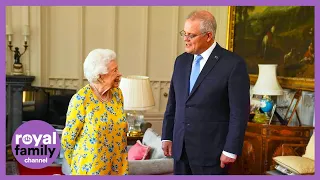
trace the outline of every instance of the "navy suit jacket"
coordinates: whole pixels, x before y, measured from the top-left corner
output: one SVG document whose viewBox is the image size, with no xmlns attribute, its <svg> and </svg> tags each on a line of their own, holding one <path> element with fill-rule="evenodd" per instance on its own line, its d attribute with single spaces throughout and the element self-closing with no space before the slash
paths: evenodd
<svg viewBox="0 0 320 180">
<path fill-rule="evenodd" d="M 173 159 L 180 160 L 182 149 L 184 144 L 188 157 L 189 163 L 202 166 L 211 166 L 220 164 L 220 157 L 223 150 L 237 155 L 241 155 L 245 131 L 249 117 L 250 102 L 250 83 L 245 62 L 242 58 L 231 52 L 223 48 L 217 44 L 202 70 L 190 94 L 189 93 L 189 81 L 194 54 L 184 53 L 178 56 L 175 62 L 169 93 L 168 100 L 163 122 L 162 133 L 162 140 L 171 140 L 173 143 Z"/>
</svg>

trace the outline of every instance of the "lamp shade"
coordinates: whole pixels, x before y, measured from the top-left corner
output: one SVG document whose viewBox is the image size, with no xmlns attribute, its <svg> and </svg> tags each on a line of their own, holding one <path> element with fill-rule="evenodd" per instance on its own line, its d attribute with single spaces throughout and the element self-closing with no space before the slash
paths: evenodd
<svg viewBox="0 0 320 180">
<path fill-rule="evenodd" d="M 121 80 L 120 84 L 120 88 L 122 91 L 124 98 L 124 109 L 127 110 L 136 110 L 141 111 L 150 109 L 155 106 L 155 104 L 153 94 L 150 83 L 149 77 L 145 76 L 129 76 L 125 77 L 122 77 Z"/>
<path fill-rule="evenodd" d="M 259 64 L 259 73 L 257 81 L 254 87 L 253 88 L 253 94 L 262 95 L 281 95 L 283 94 L 283 90 L 280 85 L 277 79 L 276 72 L 277 64 Z"/>
</svg>

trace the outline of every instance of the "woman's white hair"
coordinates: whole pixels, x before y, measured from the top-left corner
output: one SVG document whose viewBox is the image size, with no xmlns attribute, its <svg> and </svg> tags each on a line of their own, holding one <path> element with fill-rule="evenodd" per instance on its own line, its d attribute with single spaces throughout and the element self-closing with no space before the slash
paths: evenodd
<svg viewBox="0 0 320 180">
<path fill-rule="evenodd" d="M 84 75 L 87 80 L 91 83 L 96 83 L 100 75 L 109 73 L 106 67 L 107 67 L 110 62 L 116 58 L 116 54 L 114 51 L 107 49 L 95 49 L 90 52 L 86 58 L 83 65 L 84 69 Z"/>
</svg>

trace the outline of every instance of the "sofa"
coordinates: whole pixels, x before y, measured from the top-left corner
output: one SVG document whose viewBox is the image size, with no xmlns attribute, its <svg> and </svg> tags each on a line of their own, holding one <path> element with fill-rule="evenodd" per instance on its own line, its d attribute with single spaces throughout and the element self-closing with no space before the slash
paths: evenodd
<svg viewBox="0 0 320 180">
<path fill-rule="evenodd" d="M 149 155 L 148 153 L 149 158 L 144 160 L 129 160 L 129 175 L 158 175 L 173 174 L 173 160 L 172 158 L 168 158 L 164 156 L 162 148 L 161 138 L 153 129 L 149 128 L 145 131 L 142 141 L 142 144 L 150 147 Z M 128 152 L 131 153 L 129 149 L 133 146 L 129 147 L 128 148 Z"/>
<path fill-rule="evenodd" d="M 162 146 L 161 139 L 161 138 L 153 129 L 149 128 L 145 131 L 142 141 L 142 144 L 150 147 L 150 150 L 148 155 L 148 159 L 140 160 L 129 160 L 129 175 L 166 175 L 173 174 L 173 159 L 164 156 L 161 146 Z M 62 163 L 62 171 L 64 175 L 69 175 L 70 173 L 70 168 L 65 159 L 66 158 L 63 158 Z M 130 149 L 134 146 L 128 146 L 128 152 L 130 152 Z"/>
</svg>

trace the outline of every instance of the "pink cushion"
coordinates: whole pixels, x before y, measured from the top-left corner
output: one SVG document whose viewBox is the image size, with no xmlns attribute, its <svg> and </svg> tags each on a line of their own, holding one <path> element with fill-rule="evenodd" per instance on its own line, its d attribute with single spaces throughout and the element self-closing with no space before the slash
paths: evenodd
<svg viewBox="0 0 320 180">
<path fill-rule="evenodd" d="M 140 140 L 137 140 L 136 144 L 131 147 L 128 152 L 128 160 L 143 160 L 148 158 L 148 154 L 151 148 L 148 146 L 142 144 Z"/>
</svg>

